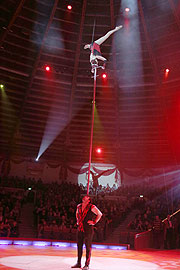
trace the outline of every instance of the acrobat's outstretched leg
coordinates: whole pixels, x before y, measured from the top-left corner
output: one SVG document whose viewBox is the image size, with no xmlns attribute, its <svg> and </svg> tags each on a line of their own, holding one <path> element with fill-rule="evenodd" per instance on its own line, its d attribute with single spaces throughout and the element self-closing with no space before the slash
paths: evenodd
<svg viewBox="0 0 180 270">
<path fill-rule="evenodd" d="M 94 41 L 96 44 L 100 45 L 104 42 L 115 32 L 119 30 L 124 26 L 121 25 L 119 26 L 118 26 L 114 29 L 109 31 L 102 37 Z"/>
<path fill-rule="evenodd" d="M 107 59 L 101 55 L 100 49 L 100 45 L 104 42 L 115 32 L 119 30 L 124 26 L 121 25 L 119 26 L 118 26 L 112 30 L 111 30 L 108 32 L 102 37 L 98 39 L 93 42 L 93 45 L 89 44 L 87 44 L 84 46 L 84 50 L 85 49 L 89 48 L 91 51 L 90 58 L 90 62 L 92 67 L 91 72 L 94 73 L 94 68 L 96 68 L 98 67 L 98 60 L 102 61 L 104 63 L 103 66 L 99 66 L 101 68 L 105 69 L 105 64 L 106 66 Z M 91 47 L 91 46 L 93 46 L 92 50 Z"/>
<path fill-rule="evenodd" d="M 114 33 L 119 30 L 124 26 L 121 25 L 119 26 L 118 26 L 114 29 L 109 31 L 102 37 L 94 41 L 94 43 L 98 44 L 99 46 L 104 42 Z M 104 62 L 103 67 L 101 68 L 105 69 L 105 64 L 106 66 L 107 59 L 101 55 L 97 55 L 91 54 L 90 57 L 91 66 L 93 62 L 96 58 L 96 61 L 99 60 Z M 93 68 L 92 69 L 93 71 Z"/>
</svg>

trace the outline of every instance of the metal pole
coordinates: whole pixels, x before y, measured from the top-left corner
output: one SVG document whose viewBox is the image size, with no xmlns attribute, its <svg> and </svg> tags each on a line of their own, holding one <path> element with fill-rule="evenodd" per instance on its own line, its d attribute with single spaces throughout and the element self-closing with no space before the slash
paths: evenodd
<svg viewBox="0 0 180 270">
<path fill-rule="evenodd" d="M 87 196 L 89 193 L 89 189 L 90 177 L 91 161 L 92 157 L 92 153 L 93 137 L 94 121 L 94 117 L 95 103 L 96 89 L 96 85 L 97 71 L 97 67 L 95 67 L 94 70 L 94 85 L 93 100 L 92 118 L 91 125 L 91 131 L 90 144 L 89 159 L 88 177 L 87 190 Z"/>
</svg>

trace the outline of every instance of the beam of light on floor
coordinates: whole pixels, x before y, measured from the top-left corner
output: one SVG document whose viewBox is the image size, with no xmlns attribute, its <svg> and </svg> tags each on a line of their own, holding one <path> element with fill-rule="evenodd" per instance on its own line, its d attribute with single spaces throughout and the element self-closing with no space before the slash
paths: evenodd
<svg viewBox="0 0 180 270">
<path fill-rule="evenodd" d="M 76 258 L 71 257 L 40 255 L 26 255 L 22 256 L 14 256 L 4 257 L 0 259 L 0 264 L 8 267 L 12 267 L 17 269 L 30 270 L 39 269 L 43 270 L 50 269 L 58 270 L 62 269 L 65 270 L 70 268 L 75 262 Z M 94 270 L 97 269 L 101 270 L 103 269 L 108 270 L 113 266 L 114 270 L 124 269 L 145 270 L 156 270 L 160 268 L 156 263 L 133 259 L 114 258 L 102 257 L 97 257 L 93 256 L 91 262 L 90 269 Z M 83 257 L 82 263 L 85 264 L 85 258 Z"/>
</svg>

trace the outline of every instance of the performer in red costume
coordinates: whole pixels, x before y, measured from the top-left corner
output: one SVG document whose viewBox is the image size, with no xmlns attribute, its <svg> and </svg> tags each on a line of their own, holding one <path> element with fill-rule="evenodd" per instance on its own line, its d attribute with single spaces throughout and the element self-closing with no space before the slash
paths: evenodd
<svg viewBox="0 0 180 270">
<path fill-rule="evenodd" d="M 86 270 L 88 270 L 91 256 L 91 247 L 93 235 L 93 227 L 100 219 L 102 215 L 101 211 L 95 206 L 96 205 L 91 204 L 91 200 L 89 196 L 87 195 L 83 197 L 82 202 L 82 203 L 77 206 L 76 215 L 78 230 L 77 234 L 78 258 L 77 263 L 73 266 L 70 268 L 81 268 L 81 260 L 83 252 L 83 242 L 85 242 L 86 250 L 86 259 L 85 266 L 81 269 Z"/>
<path fill-rule="evenodd" d="M 90 49 L 91 53 L 90 54 L 90 62 L 93 67 L 94 64 L 98 65 L 98 60 L 100 60 L 104 62 L 104 69 L 107 59 L 101 55 L 100 45 L 104 42 L 115 32 L 119 30 L 124 26 L 121 25 L 116 27 L 115 28 L 115 29 L 109 31 L 102 37 L 96 40 L 92 43 L 90 44 L 86 44 L 84 47 L 84 49 Z"/>
</svg>

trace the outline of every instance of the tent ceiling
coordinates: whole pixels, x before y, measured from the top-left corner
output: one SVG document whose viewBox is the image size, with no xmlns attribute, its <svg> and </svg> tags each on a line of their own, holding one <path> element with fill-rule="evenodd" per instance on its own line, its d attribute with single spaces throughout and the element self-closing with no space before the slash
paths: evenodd
<svg viewBox="0 0 180 270">
<path fill-rule="evenodd" d="M 166 166 L 179 163 L 180 159 L 180 64 L 180 5 L 178 0 L 158 0 L 154 1 L 144 0 L 125 1 L 109 0 L 75 0 L 71 1 L 73 8 L 70 12 L 66 9 L 68 1 L 62 0 L 3 0 L 0 5 L 2 13 L 0 20 L 1 33 L 0 40 L 0 83 L 4 84 L 4 92 L 1 90 L 1 121 L 0 154 L 9 156 L 16 155 L 33 158 L 37 156 L 41 145 L 45 150 L 42 155 L 43 159 L 73 162 L 87 162 L 89 154 L 93 84 L 88 52 L 83 49 L 84 44 L 91 42 L 94 22 L 95 22 L 95 39 L 99 38 L 116 25 L 123 24 L 124 28 L 106 41 L 102 46 L 103 55 L 108 59 L 107 68 L 108 79 L 105 83 L 99 75 L 97 79 L 96 106 L 93 145 L 93 150 L 97 146 L 102 147 L 103 153 L 99 156 L 93 152 L 93 161 L 111 163 L 126 167 L 149 167 Z M 164 78 L 164 71 L 167 66 L 170 70 L 169 77 Z M 123 11 L 128 1 L 130 10 L 128 15 Z M 44 69 L 46 64 L 50 65 L 52 71 L 47 73 Z"/>
</svg>

